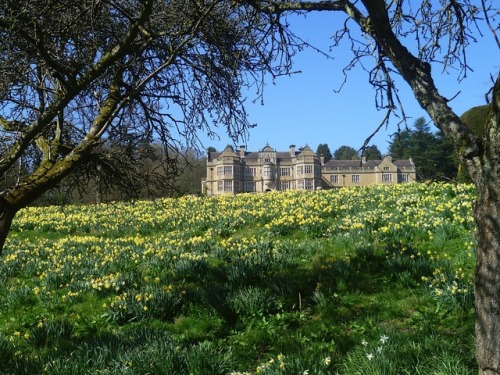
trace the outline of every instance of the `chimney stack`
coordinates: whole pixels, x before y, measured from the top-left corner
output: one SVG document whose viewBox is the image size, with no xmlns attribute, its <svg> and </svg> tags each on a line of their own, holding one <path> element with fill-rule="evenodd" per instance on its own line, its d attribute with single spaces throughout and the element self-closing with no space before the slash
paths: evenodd
<svg viewBox="0 0 500 375">
<path fill-rule="evenodd" d="M 244 158 L 245 156 L 245 149 L 246 149 L 245 145 L 240 145 L 240 158 Z"/>
<path fill-rule="evenodd" d="M 291 145 L 289 146 L 290 148 L 290 155 L 291 157 L 295 157 L 295 145 Z"/>
</svg>

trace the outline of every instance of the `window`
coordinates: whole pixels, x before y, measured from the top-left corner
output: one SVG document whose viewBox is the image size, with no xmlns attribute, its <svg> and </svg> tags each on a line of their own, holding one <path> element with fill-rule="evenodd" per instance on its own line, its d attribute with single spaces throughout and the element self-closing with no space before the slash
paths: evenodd
<svg viewBox="0 0 500 375">
<path fill-rule="evenodd" d="M 383 168 L 384 171 L 389 171 L 390 168 L 386 166 L 386 167 Z"/>
<path fill-rule="evenodd" d="M 335 184 L 338 183 L 339 183 L 339 176 L 337 175 L 330 175 L 330 182 Z"/>
<path fill-rule="evenodd" d="M 269 158 L 265 158 L 264 161 L 264 163 L 270 163 L 271 161 L 271 159 Z"/>
<path fill-rule="evenodd" d="M 313 165 L 309 165 L 309 164 L 307 165 L 301 165 L 297 166 L 297 175 L 310 174 L 314 173 L 313 172 Z"/>
<path fill-rule="evenodd" d="M 352 183 L 360 183 L 360 175 L 352 175 Z"/>
<path fill-rule="evenodd" d="M 297 183 L 297 189 L 302 190 L 304 189 L 304 180 L 298 180 Z"/>
<path fill-rule="evenodd" d="M 266 165 L 263 169 L 263 175 L 266 176 L 271 176 L 272 174 L 272 172 L 271 167 L 267 166 Z"/>
<path fill-rule="evenodd" d="M 281 176 L 290 176 L 291 174 L 291 168 L 289 167 L 282 167 L 281 169 L 280 167 L 280 172 Z"/>
<path fill-rule="evenodd" d="M 382 181 L 385 182 L 391 182 L 392 180 L 392 174 L 382 174 Z"/>
<path fill-rule="evenodd" d="M 248 192 L 255 192 L 256 190 L 256 183 L 252 181 L 246 181 L 245 184 L 245 191 Z"/>
<path fill-rule="evenodd" d="M 233 181 L 231 180 L 227 181 L 223 181 L 224 185 L 222 186 L 224 186 L 224 190 L 225 192 L 232 191 L 233 191 Z"/>
<path fill-rule="evenodd" d="M 281 181 L 280 184 L 280 190 L 284 191 L 285 190 L 289 190 L 291 185 L 290 186 L 290 181 Z"/>
<path fill-rule="evenodd" d="M 218 167 L 217 168 L 217 175 L 220 176 L 224 175 L 226 176 L 230 175 L 231 177 L 233 173 L 233 167 L 231 166 L 220 166 Z"/>
<path fill-rule="evenodd" d="M 305 183 L 305 190 L 312 190 L 314 189 L 314 185 L 313 180 L 306 180 Z"/>
<path fill-rule="evenodd" d="M 409 182 L 409 175 L 407 174 L 404 174 L 400 175 L 400 182 Z"/>
<path fill-rule="evenodd" d="M 244 172 L 245 176 L 255 176 L 256 174 L 256 168 L 252 167 L 245 167 Z"/>
<path fill-rule="evenodd" d="M 223 191 L 223 181 L 218 181 L 217 186 L 217 190 L 219 191 Z"/>
</svg>

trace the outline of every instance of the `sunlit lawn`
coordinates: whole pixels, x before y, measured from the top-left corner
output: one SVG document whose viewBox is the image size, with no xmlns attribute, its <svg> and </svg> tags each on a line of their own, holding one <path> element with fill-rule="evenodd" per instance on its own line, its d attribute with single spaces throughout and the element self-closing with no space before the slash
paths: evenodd
<svg viewBox="0 0 500 375">
<path fill-rule="evenodd" d="M 15 221 L 0 264 L 0 373 L 11 374 L 258 374 L 475 374 L 472 282 L 475 257 L 474 226 L 470 210 L 475 195 L 471 185 L 408 184 L 309 192 L 281 192 L 213 198 L 188 197 L 147 202 L 117 203 L 104 205 L 31 208 L 23 210 Z"/>
</svg>

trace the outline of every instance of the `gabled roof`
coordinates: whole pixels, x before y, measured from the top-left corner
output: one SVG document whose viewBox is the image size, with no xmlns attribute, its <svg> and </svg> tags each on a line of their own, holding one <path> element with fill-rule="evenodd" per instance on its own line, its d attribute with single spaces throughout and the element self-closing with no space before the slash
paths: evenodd
<svg viewBox="0 0 500 375">
<path fill-rule="evenodd" d="M 235 152 L 233 147 L 231 146 L 226 146 L 224 150 L 221 152 L 216 152 L 218 151 L 211 152 L 208 154 L 208 158 L 209 160 L 213 160 L 217 158 L 223 154 L 234 157 L 238 157 L 238 154 Z"/>
<path fill-rule="evenodd" d="M 338 160 L 332 159 L 322 165 L 326 167 L 346 168 L 350 168 L 369 167 L 373 168 L 377 167 L 381 164 L 383 160 L 368 160 L 364 162 L 361 160 Z M 395 166 L 399 168 L 413 168 L 414 165 L 410 158 L 405 160 L 397 160 L 391 161 Z"/>
<path fill-rule="evenodd" d="M 267 145 L 260 151 L 265 152 L 273 152 L 275 151 L 269 144 L 265 144 Z"/>
<path fill-rule="evenodd" d="M 411 159 L 408 159 L 404 160 L 396 160 L 392 163 L 398 167 L 405 168 L 410 168 L 414 167 L 414 164 L 412 160 Z"/>
<path fill-rule="evenodd" d="M 279 151 L 281 152 L 277 152 L 277 158 L 282 160 L 283 159 L 291 159 L 291 152 L 289 151 Z M 295 151 L 295 155 L 297 154 Z"/>
<path fill-rule="evenodd" d="M 268 143 L 262 150 L 258 151 L 244 151 L 244 155 L 245 159 L 258 159 L 261 152 L 276 152 L 276 158 L 280 160 L 290 159 L 293 157 L 297 157 L 302 154 L 307 155 L 316 155 L 312 149 L 307 145 L 301 148 L 297 151 L 293 151 L 294 155 L 292 155 L 292 150 L 288 151 L 277 151 L 272 148 Z M 223 153 L 228 154 L 235 157 L 239 157 L 241 150 L 235 151 L 231 146 L 226 146 L 223 152 L 214 151 L 207 154 L 209 160 L 214 160 L 221 156 Z"/>
<path fill-rule="evenodd" d="M 369 160 L 364 163 L 360 160 L 340 160 L 332 159 L 325 163 L 324 162 L 324 166 L 331 167 L 346 167 L 344 168 L 360 167 L 364 166 L 369 167 L 373 167 L 378 166 L 381 162 L 381 160 Z"/>
<path fill-rule="evenodd" d="M 305 152 L 310 152 L 314 153 L 311 148 L 307 145 L 299 149 L 300 153 Z"/>
<path fill-rule="evenodd" d="M 259 157 L 259 152 L 246 152 L 245 155 L 245 159 L 258 159 Z"/>
</svg>

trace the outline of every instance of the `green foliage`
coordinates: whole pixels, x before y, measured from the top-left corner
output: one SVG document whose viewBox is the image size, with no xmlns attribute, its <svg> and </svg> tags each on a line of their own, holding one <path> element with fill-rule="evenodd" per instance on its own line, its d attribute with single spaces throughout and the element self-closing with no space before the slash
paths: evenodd
<svg viewBox="0 0 500 375">
<path fill-rule="evenodd" d="M 316 152 L 317 155 L 324 158 L 324 161 L 325 163 L 332 159 L 332 154 L 327 143 L 324 144 L 322 143 L 318 145 Z"/>
<path fill-rule="evenodd" d="M 382 159 L 382 155 L 380 151 L 376 145 L 369 145 L 371 146 L 367 146 L 364 150 L 363 155 L 366 159 L 367 160 L 380 160 Z"/>
<path fill-rule="evenodd" d="M 392 136 L 392 142 L 389 143 L 389 152 L 395 160 L 402 159 L 408 159 L 412 157 L 410 150 L 410 142 L 411 132 L 408 128 L 397 132 Z"/>
<path fill-rule="evenodd" d="M 491 110 L 491 105 L 483 105 L 474 107 L 463 113 L 460 117 L 461 119 L 472 132 L 479 138 L 483 138 L 484 134 L 484 130 Z M 461 182 L 471 182 L 471 179 L 464 165 L 459 165 L 459 171 L 457 179 Z"/>
<path fill-rule="evenodd" d="M 186 314 L 178 316 L 175 321 L 175 324 L 172 328 L 172 330 L 180 340 L 184 343 L 200 342 L 206 340 L 215 340 L 224 330 L 224 326 L 225 322 L 215 309 L 200 308 L 196 305 L 192 305 L 186 313 Z"/>
<path fill-rule="evenodd" d="M 412 159 L 415 165 L 418 179 L 422 181 L 427 180 L 445 180 L 456 179 L 458 167 L 458 160 L 454 152 L 452 143 L 444 136 L 442 132 L 435 133 L 431 132 L 429 124 L 422 117 L 415 119 L 414 130 L 406 129 L 396 133 L 389 145 L 389 152 L 395 160 L 400 159 Z"/>
<path fill-rule="evenodd" d="M 41 322 L 35 326 L 31 327 L 29 331 L 29 338 L 28 340 L 30 344 L 37 348 L 42 348 L 60 345 L 64 345 L 65 343 L 69 342 L 74 334 L 74 328 L 71 322 L 66 318 L 59 318 L 45 322 Z"/>
<path fill-rule="evenodd" d="M 466 361 L 459 353 L 460 345 L 452 340 L 446 341 L 435 335 L 426 336 L 425 342 L 420 342 L 404 335 L 396 334 L 386 335 L 382 334 L 379 339 L 367 340 L 363 339 L 347 356 L 340 368 L 339 374 L 352 375 L 420 374 L 444 375 L 445 374 L 470 375 L 474 373 L 468 366 Z M 428 351 L 431 346 L 435 352 Z M 454 352 L 452 345 L 456 345 Z M 407 363 L 412 363 L 411 368 Z"/>
<path fill-rule="evenodd" d="M 460 117 L 461 119 L 474 134 L 478 137 L 482 138 L 484 134 L 484 130 L 487 120 L 489 114 L 491 110 L 491 105 L 483 105 L 481 106 L 477 106 L 470 109 L 463 113 Z"/>
<path fill-rule="evenodd" d="M 229 373 L 234 366 L 234 361 L 232 351 L 229 349 L 224 350 L 216 345 L 215 343 L 208 341 L 203 341 L 190 348 L 186 353 L 186 357 L 187 369 L 189 374 L 210 375 L 224 375 Z"/>
<path fill-rule="evenodd" d="M 340 146 L 337 150 L 335 150 L 333 155 L 334 159 L 339 160 L 359 160 L 357 152 L 354 148 L 349 146 L 343 145 L 344 146 Z"/>
</svg>

